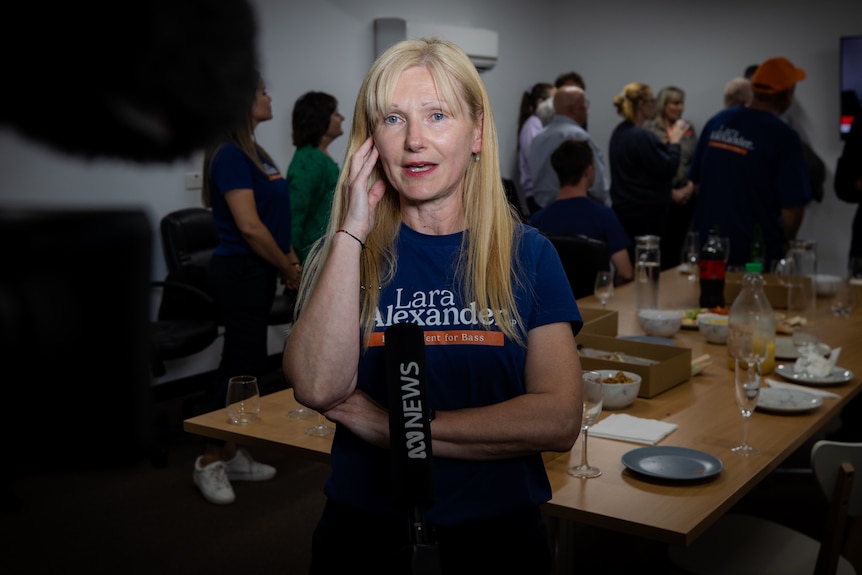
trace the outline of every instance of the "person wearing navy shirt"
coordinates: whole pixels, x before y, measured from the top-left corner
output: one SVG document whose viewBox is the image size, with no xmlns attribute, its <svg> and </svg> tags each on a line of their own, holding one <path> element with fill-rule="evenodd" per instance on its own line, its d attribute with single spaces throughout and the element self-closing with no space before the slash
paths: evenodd
<svg viewBox="0 0 862 575">
<path fill-rule="evenodd" d="M 202 197 L 204 205 L 211 208 L 218 231 L 219 241 L 208 268 L 208 282 L 224 327 L 222 355 L 216 375 L 213 410 L 225 406 L 228 381 L 232 376 L 251 375 L 259 379 L 265 374 L 268 352 L 268 321 L 276 293 L 279 274 L 286 288 L 298 289 L 302 269 L 291 243 L 291 222 L 290 199 L 287 183 L 269 155 L 253 138 L 258 123 L 272 119 L 271 99 L 259 77 L 247 119 L 206 152 L 204 159 Z M 195 461 L 193 481 L 205 499 L 215 504 L 229 504 L 236 499 L 230 480 L 260 481 L 272 478 L 276 472 L 274 467 L 254 461 L 249 453 L 232 442 L 208 440 L 203 454 Z"/>
<path fill-rule="evenodd" d="M 536 229 L 519 222 L 503 191 L 495 124 L 488 94 L 474 65 L 458 46 L 438 39 L 401 41 L 382 54 L 367 74 L 356 101 L 352 129 L 326 235 L 317 242 L 305 264 L 298 300 L 298 315 L 284 348 L 284 373 L 300 403 L 323 413 L 337 425 L 331 451 L 331 472 L 325 484 L 326 505 L 314 533 L 310 573 L 372 572 L 405 573 L 397 557 L 410 542 L 407 517 L 394 505 L 383 337 L 388 326 L 411 321 L 423 329 L 427 362 L 427 404 L 435 415 L 430 425 L 434 503 L 426 511 L 429 533 L 437 547 L 443 573 L 550 573 L 551 561 L 547 530 L 539 507 L 552 496 L 542 457 L 544 451 L 568 452 L 577 437 L 582 416 L 581 369 L 574 338 L 583 322 L 556 249 Z"/>
</svg>

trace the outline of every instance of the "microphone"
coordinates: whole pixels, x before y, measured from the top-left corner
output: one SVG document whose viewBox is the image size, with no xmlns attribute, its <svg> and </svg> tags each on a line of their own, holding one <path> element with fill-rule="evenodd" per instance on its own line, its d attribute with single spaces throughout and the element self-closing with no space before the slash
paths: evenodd
<svg viewBox="0 0 862 575">
<path fill-rule="evenodd" d="M 408 508 L 415 507 L 429 508 L 433 502 L 432 451 L 426 388 L 426 362 L 424 332 L 418 325 L 411 323 L 399 323 L 386 328 L 384 335 L 384 351 L 389 410 L 391 466 L 393 475 L 393 494 L 395 505 Z"/>
</svg>

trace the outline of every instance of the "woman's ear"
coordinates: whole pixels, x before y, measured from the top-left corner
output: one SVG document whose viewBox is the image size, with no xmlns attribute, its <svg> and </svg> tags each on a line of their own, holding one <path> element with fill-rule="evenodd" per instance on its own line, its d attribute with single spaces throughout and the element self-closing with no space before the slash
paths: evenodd
<svg viewBox="0 0 862 575">
<path fill-rule="evenodd" d="M 474 129 L 474 137 L 473 144 L 471 149 L 472 153 L 476 154 L 481 153 L 482 149 L 483 123 L 484 125 L 484 114 L 482 114 L 478 120 L 476 125 Z"/>
</svg>

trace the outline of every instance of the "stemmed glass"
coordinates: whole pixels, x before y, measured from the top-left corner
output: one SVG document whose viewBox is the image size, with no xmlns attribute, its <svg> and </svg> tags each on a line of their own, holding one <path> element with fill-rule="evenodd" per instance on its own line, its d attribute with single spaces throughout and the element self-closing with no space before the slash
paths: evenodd
<svg viewBox="0 0 862 575">
<path fill-rule="evenodd" d="M 743 440 L 741 444 L 731 449 L 733 452 L 743 456 L 749 456 L 758 453 L 757 449 L 748 444 L 748 431 L 749 419 L 757 404 L 761 385 L 761 366 L 765 353 L 761 354 L 755 343 L 751 334 L 745 334 L 740 338 L 739 347 L 739 355 L 736 359 L 735 364 L 734 381 L 736 401 L 743 418 Z M 766 345 L 762 346 L 765 352 Z"/>
<path fill-rule="evenodd" d="M 839 284 L 835 293 L 830 302 L 830 307 L 833 315 L 841 317 L 847 317 L 851 315 L 856 305 L 855 287 L 849 283 L 848 279 L 844 278 Z"/>
<path fill-rule="evenodd" d="M 308 419 L 314 416 L 315 412 L 301 405 L 287 413 L 288 417 L 295 419 Z"/>
<path fill-rule="evenodd" d="M 612 271 L 598 271 L 596 277 L 594 289 L 594 294 L 600 301 L 602 305 L 602 308 L 605 308 L 607 301 L 612 297 L 614 290 L 614 279 Z"/>
<path fill-rule="evenodd" d="M 305 433 L 312 436 L 319 437 L 324 437 L 332 435 L 334 432 L 334 428 L 326 424 L 326 420 L 320 412 L 317 412 L 317 423 L 312 427 L 306 429 Z"/>
<path fill-rule="evenodd" d="M 684 268 L 688 273 L 688 281 L 697 281 L 699 274 L 699 236 L 698 232 L 692 231 L 687 234 L 683 248 L 682 259 Z"/>
<path fill-rule="evenodd" d="M 583 446 L 581 456 L 581 461 L 579 465 L 569 467 L 568 473 L 574 477 L 585 478 L 599 477 L 603 472 L 596 467 L 589 465 L 587 451 L 588 429 L 596 420 L 602 411 L 603 401 L 603 385 L 600 374 L 594 371 L 582 371 L 583 385 L 583 416 L 581 429 L 583 437 Z"/>
</svg>

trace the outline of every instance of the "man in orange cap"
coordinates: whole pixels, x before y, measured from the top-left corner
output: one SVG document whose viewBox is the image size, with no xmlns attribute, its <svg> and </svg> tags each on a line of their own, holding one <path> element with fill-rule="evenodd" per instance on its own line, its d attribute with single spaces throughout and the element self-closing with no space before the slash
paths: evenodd
<svg viewBox="0 0 862 575">
<path fill-rule="evenodd" d="M 694 226 L 702 238 L 706 238 L 710 230 L 717 226 L 720 235 L 730 238 L 729 268 L 741 269 L 751 258 L 751 244 L 759 228 L 764 244 L 764 270 L 770 269 L 771 262 L 782 257 L 789 240 L 794 239 L 802 221 L 805 207 L 813 198 L 806 171 L 801 141 L 797 132 L 778 117 L 789 108 L 793 100 L 796 84 L 806 78 L 805 72 L 784 57 L 769 58 L 760 65 L 752 78 L 753 100 L 748 107 L 739 106 L 723 110 L 711 118 L 704 127 L 695 150 L 689 176 L 699 190 Z"/>
</svg>

